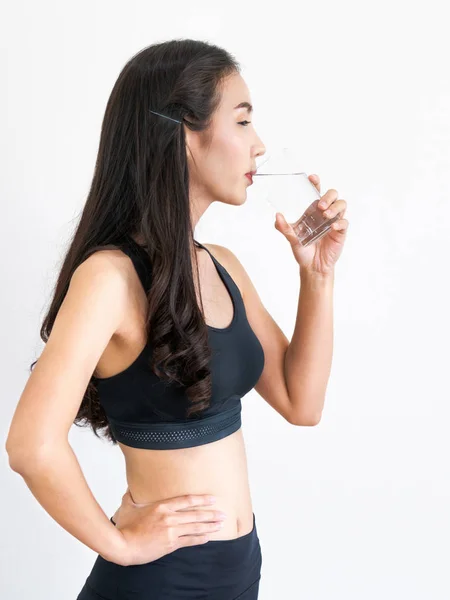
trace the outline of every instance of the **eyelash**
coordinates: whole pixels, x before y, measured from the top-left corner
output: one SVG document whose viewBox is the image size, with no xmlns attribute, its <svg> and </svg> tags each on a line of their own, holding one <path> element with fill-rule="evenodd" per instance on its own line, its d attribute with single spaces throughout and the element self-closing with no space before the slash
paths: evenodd
<svg viewBox="0 0 450 600">
<path fill-rule="evenodd" d="M 248 121 L 244 120 L 246 121 L 239 122 L 237 123 L 245 127 L 246 126 L 252 122 Z"/>
</svg>

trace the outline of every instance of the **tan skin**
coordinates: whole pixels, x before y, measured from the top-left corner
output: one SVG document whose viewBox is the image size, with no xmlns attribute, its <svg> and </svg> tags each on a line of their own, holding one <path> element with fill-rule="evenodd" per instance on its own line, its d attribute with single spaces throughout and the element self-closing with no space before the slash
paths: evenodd
<svg viewBox="0 0 450 600">
<path fill-rule="evenodd" d="M 185 449 L 154 451 L 122 447 L 125 456 L 128 487 L 121 505 L 112 517 L 120 527 L 121 511 L 132 512 L 133 503 L 153 503 L 176 495 L 210 493 L 217 497 L 217 507 L 227 515 L 223 527 L 218 531 L 210 533 L 210 539 L 229 539 L 244 535 L 252 530 L 253 510 L 248 480 L 247 460 L 242 428 L 233 434 L 212 444 Z M 229 79 L 223 91 L 223 99 L 213 123 L 214 130 L 213 143 L 209 144 L 207 153 L 203 153 L 204 141 L 186 129 L 188 159 L 191 171 L 191 188 L 190 193 L 194 225 L 210 204 L 215 201 L 238 205 L 245 202 L 247 185 L 242 187 L 241 177 L 254 168 L 256 158 L 266 151 L 253 127 L 230 135 L 230 126 L 249 117 L 245 109 L 229 110 L 243 100 L 249 101 L 249 93 L 244 81 L 239 75 Z M 248 320 L 263 347 L 265 355 L 265 368 L 254 389 L 290 423 L 308 425 L 312 423 L 298 423 L 293 415 L 282 366 L 284 357 L 289 341 L 264 306 L 246 271 L 233 253 L 225 247 L 213 244 L 204 244 L 228 271 L 238 286 L 244 301 Z M 215 327 L 226 327 L 231 320 L 233 313 L 232 302 L 206 250 L 192 249 L 198 254 L 200 284 L 206 323 Z M 137 356 L 144 343 L 144 334 L 133 333 L 133 342 L 127 341 L 126 331 L 107 351 L 98 366 L 100 375 L 107 376 L 124 368 Z M 137 311 L 134 325 L 128 326 L 137 332 L 144 319 L 145 298 L 137 280 L 134 281 Z M 330 190 L 323 198 L 322 210 L 330 209 L 332 216 L 345 209 L 345 201 L 336 199 L 335 190 Z M 320 181 L 318 175 L 311 175 L 310 179 L 320 193 Z M 345 228 L 344 220 L 339 220 L 333 230 Z M 285 234 L 289 242 L 290 231 L 286 229 Z M 222 174 L 230 179 L 221 181 Z M 192 160 L 195 156 L 195 168 Z"/>
<path fill-rule="evenodd" d="M 228 539 L 243 535 L 252 529 L 253 522 L 252 505 L 248 480 L 247 463 L 242 428 L 231 435 L 216 442 L 190 448 L 169 450 L 157 450 L 139 449 L 119 444 L 125 457 L 127 481 L 130 497 L 137 504 L 147 504 L 186 494 L 212 494 L 218 498 L 214 508 L 225 512 L 226 518 L 221 529 L 210 534 L 210 539 Z M 130 305 L 130 315 L 123 331 L 119 331 L 107 347 L 96 368 L 99 377 L 104 377 L 121 371 L 131 364 L 146 343 L 142 326 L 146 312 L 146 298 L 139 280 L 130 273 L 134 288 Z M 232 301 L 206 250 L 200 249 L 198 253 L 200 280 L 206 323 L 215 327 L 225 328 L 232 320 L 233 310 Z M 112 517 L 119 528 L 121 515 L 119 508 Z M 239 282 L 239 276 L 225 261 L 234 280 Z M 131 260 L 126 262 L 125 268 L 132 270 Z M 211 250 L 212 245 L 204 244 Z"/>
<path fill-rule="evenodd" d="M 229 436 L 212 443 L 191 448 L 172 450 L 145 450 L 120 446 L 125 456 L 128 487 L 124 502 L 150 503 L 185 494 L 213 494 L 217 499 L 216 508 L 227 514 L 222 528 L 210 534 L 210 539 L 229 539 L 244 535 L 253 528 L 253 512 L 248 480 L 247 463 L 242 429 Z M 245 201 L 248 182 L 244 174 L 254 169 L 256 157 L 262 155 L 266 149 L 252 128 L 244 129 L 238 122 L 244 123 L 248 116 L 246 108 L 234 109 L 237 104 L 250 98 L 247 87 L 240 74 L 228 78 L 223 87 L 221 104 L 215 114 L 210 132 L 199 134 L 185 127 L 187 156 L 190 173 L 190 190 L 191 214 L 194 227 L 203 213 L 214 200 L 230 204 L 241 204 Z M 139 282 L 134 278 L 134 320 L 127 324 L 125 331 L 118 334 L 98 363 L 97 370 L 101 377 L 120 371 L 133 361 L 145 343 L 142 327 L 145 318 L 146 300 Z M 191 254 L 196 253 L 199 267 L 199 282 L 194 279 L 199 307 L 201 293 L 205 320 L 208 325 L 223 328 L 231 322 L 233 314 L 232 301 L 210 257 L 205 250 L 192 247 Z M 237 269 L 221 251 L 219 246 L 204 244 L 229 272 L 244 295 L 244 283 Z M 120 528 L 121 508 L 112 517 Z"/>
<path fill-rule="evenodd" d="M 222 527 L 208 534 L 208 539 L 221 540 L 239 537 L 251 531 L 253 524 L 253 510 L 248 478 L 247 460 L 242 428 L 233 434 L 216 442 L 191 448 L 171 450 L 149 450 L 138 449 L 119 444 L 125 456 L 128 487 L 120 506 L 112 517 L 120 529 L 122 513 L 126 515 L 125 524 L 133 520 L 133 510 L 137 519 L 142 519 L 141 507 L 186 494 L 213 494 L 217 499 L 214 508 L 223 512 L 226 516 Z M 296 423 L 290 411 L 290 402 L 285 392 L 286 386 L 281 368 L 282 358 L 288 344 L 287 338 L 263 305 L 245 269 L 231 251 L 224 247 L 214 244 L 203 244 L 228 271 L 240 290 L 249 322 L 262 344 L 265 355 L 265 368 L 254 389 L 290 423 L 303 425 L 311 423 Z M 130 307 L 130 319 L 124 332 L 118 332 L 116 341 L 112 340 L 98 364 L 97 371 L 99 377 L 107 377 L 122 370 L 132 363 L 145 343 L 145 335 L 142 331 L 142 325 L 145 321 L 146 299 L 141 285 L 129 259 L 125 258 L 126 268 L 130 270 L 129 276 L 133 283 L 133 300 Z M 233 310 L 231 299 L 207 252 L 197 248 L 200 285 L 206 323 L 215 327 L 225 328 L 232 320 Z M 345 209 L 345 201 L 334 201 L 336 195 L 333 189 L 323 196 L 323 210 L 330 209 L 332 216 Z M 316 175 L 311 175 L 310 179 L 320 193 L 320 178 Z M 345 231 L 346 223 L 338 221 L 334 231 Z M 198 506 L 191 509 L 203 511 L 205 506 Z M 130 328 L 135 331 L 130 342 Z M 200 302 L 196 286 L 199 306 Z"/>
<path fill-rule="evenodd" d="M 242 536 L 251 531 L 253 519 L 245 448 L 242 430 L 216 442 L 191 448 L 159 451 L 120 446 L 125 458 L 128 489 L 113 517 L 118 526 L 114 528 L 88 488 L 67 439 L 86 387 L 93 373 L 102 378 L 120 372 L 132 363 L 146 343 L 145 327 L 147 304 L 142 286 L 129 257 L 117 249 L 100 251 L 91 255 L 75 272 L 47 343 L 23 391 L 12 421 L 6 445 L 11 467 L 22 475 L 41 504 L 61 526 L 105 557 L 121 564 L 137 564 L 151 560 L 180 546 Z M 253 127 L 240 125 L 248 116 L 245 108 L 234 109 L 239 102 L 251 100 L 243 78 L 237 75 L 228 79 L 223 90 L 222 102 L 214 117 L 212 142 L 207 144 L 201 134 L 186 129 L 187 151 L 191 187 L 189 191 L 194 226 L 213 200 L 237 206 L 245 202 L 248 182 L 244 174 L 255 168 L 255 158 L 266 151 Z M 288 422 L 297 425 L 315 425 L 311 420 L 300 420 L 288 395 L 283 365 L 289 341 L 263 305 L 246 271 L 233 253 L 224 246 L 203 243 L 229 272 L 241 291 L 250 325 L 263 346 L 265 357 L 264 369 L 254 390 Z M 201 293 L 206 324 L 220 328 L 226 327 L 232 319 L 232 301 L 206 250 L 192 248 L 198 257 L 199 277 L 196 287 L 199 306 Z M 335 190 L 330 190 L 322 197 L 332 215 L 345 210 L 345 201 L 337 199 Z M 226 513 L 223 528 L 217 527 L 218 509 Z M 204 495 L 214 495 L 217 500 L 211 511 Z M 334 224 L 343 232 L 348 224 L 342 219 Z M 320 192 L 319 178 L 311 174 L 310 179 Z"/>
</svg>

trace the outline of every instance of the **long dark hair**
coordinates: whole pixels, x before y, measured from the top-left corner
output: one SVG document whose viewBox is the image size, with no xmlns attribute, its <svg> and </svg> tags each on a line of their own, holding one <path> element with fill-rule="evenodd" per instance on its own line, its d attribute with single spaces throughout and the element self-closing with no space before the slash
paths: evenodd
<svg viewBox="0 0 450 600">
<path fill-rule="evenodd" d="M 191 253 L 194 237 L 189 201 L 189 178 L 184 127 L 208 134 L 213 114 L 221 100 L 221 85 L 226 77 L 240 71 L 240 65 L 232 55 L 220 47 L 199 40 L 181 39 L 167 41 L 146 47 L 131 58 L 123 68 L 113 88 L 106 107 L 92 183 L 77 226 L 64 256 L 51 303 L 40 330 L 40 337 L 46 344 L 75 269 L 91 254 L 99 249 L 116 248 L 123 236 L 140 235 L 152 266 L 152 281 L 148 299 L 147 335 L 153 350 L 150 368 L 160 377 L 186 387 L 186 393 L 190 403 L 186 416 L 208 407 L 211 394 L 210 352 L 207 328 L 197 302 L 194 284 Z M 90 425 L 98 438 L 98 430 L 104 430 L 104 437 L 117 444 L 97 395 L 95 376 L 91 378 L 73 424 Z M 153 114 L 151 110 L 170 117 L 175 121 Z"/>
</svg>

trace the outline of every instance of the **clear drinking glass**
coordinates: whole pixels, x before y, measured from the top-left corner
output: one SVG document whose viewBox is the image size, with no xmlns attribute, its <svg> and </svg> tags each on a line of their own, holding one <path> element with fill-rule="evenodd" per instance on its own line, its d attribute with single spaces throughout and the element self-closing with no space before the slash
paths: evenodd
<svg viewBox="0 0 450 600">
<path fill-rule="evenodd" d="M 325 235 L 333 223 L 340 218 L 340 213 L 331 219 L 323 217 L 323 210 L 318 207 L 321 196 L 317 189 L 310 181 L 307 174 L 298 168 L 299 159 L 291 148 L 284 147 L 265 154 L 256 161 L 257 171 L 254 175 L 255 190 L 259 190 L 269 205 L 278 212 L 282 213 L 288 223 L 290 223 L 299 239 L 300 243 L 305 247 Z"/>
</svg>

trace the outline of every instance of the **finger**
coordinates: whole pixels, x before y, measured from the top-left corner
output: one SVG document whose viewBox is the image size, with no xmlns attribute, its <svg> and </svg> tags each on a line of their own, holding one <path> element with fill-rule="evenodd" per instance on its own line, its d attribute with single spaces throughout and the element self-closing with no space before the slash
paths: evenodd
<svg viewBox="0 0 450 600">
<path fill-rule="evenodd" d="M 199 522 L 195 523 L 184 523 L 177 525 L 174 527 L 177 537 L 190 536 L 196 536 L 208 534 L 208 533 L 220 530 L 224 526 L 223 522 L 214 522 L 208 523 Z"/>
<path fill-rule="evenodd" d="M 334 231 L 341 233 L 345 233 L 347 231 L 349 223 L 348 220 L 344 219 L 339 219 L 332 224 L 331 227 Z"/>
<path fill-rule="evenodd" d="M 286 237 L 291 244 L 295 244 L 300 243 L 297 236 L 291 225 L 287 222 L 282 213 L 277 212 L 276 215 L 275 227 Z"/>
<path fill-rule="evenodd" d="M 320 193 L 320 179 L 318 175 L 314 174 L 310 175 L 309 174 L 308 178 L 313 184 Z"/>
<path fill-rule="evenodd" d="M 216 501 L 216 497 L 206 494 L 200 495 L 189 494 L 167 499 L 163 501 L 163 504 L 172 510 L 176 511 L 188 508 L 194 506 L 210 505 Z"/>
<path fill-rule="evenodd" d="M 319 203 L 318 204 L 319 208 L 328 208 L 332 203 L 336 201 L 338 197 L 338 193 L 337 190 L 333 189 L 329 189 L 321 198 Z"/>
<path fill-rule="evenodd" d="M 179 537 L 177 546 L 178 548 L 182 547 L 193 546 L 207 543 L 210 539 L 210 534 L 203 534 L 205 535 Z"/>
<path fill-rule="evenodd" d="M 177 524 L 191 523 L 200 522 L 220 522 L 226 520 L 226 515 L 224 512 L 217 510 L 195 510 L 183 511 L 176 511 L 176 520 Z"/>
<path fill-rule="evenodd" d="M 339 214 L 341 219 L 343 217 L 346 209 L 347 204 L 345 200 L 337 200 L 330 204 L 328 208 L 323 211 L 323 216 L 326 218 L 332 218 Z"/>
</svg>

